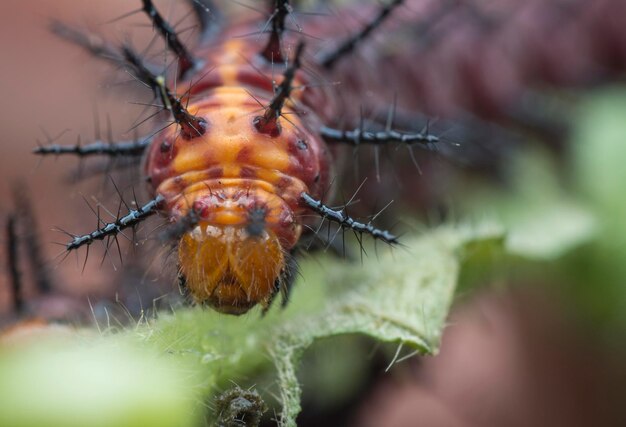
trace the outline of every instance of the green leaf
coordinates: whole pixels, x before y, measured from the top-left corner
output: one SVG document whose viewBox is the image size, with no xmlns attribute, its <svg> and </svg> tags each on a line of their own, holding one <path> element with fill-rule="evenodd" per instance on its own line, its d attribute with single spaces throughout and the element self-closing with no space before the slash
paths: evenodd
<svg viewBox="0 0 626 427">
<path fill-rule="evenodd" d="M 609 237 L 608 242 L 614 242 L 621 248 L 626 240 L 626 222 L 623 217 L 626 213 L 626 199 L 623 195 L 626 182 L 626 168 L 623 163 L 626 156 L 626 90 L 622 87 L 615 87 L 605 91 L 600 91 L 593 96 L 588 97 L 579 109 L 579 116 L 574 134 L 573 147 L 573 160 L 576 182 L 582 193 L 601 217 L 603 230 Z"/>
<path fill-rule="evenodd" d="M 591 210 L 573 196 L 559 183 L 558 168 L 545 151 L 536 148 L 519 153 L 511 166 L 515 190 L 507 198 L 504 216 L 508 231 L 505 245 L 508 253 L 536 260 L 554 260 L 561 257 L 573 249 L 595 238 L 597 227 L 596 220 Z"/>
<path fill-rule="evenodd" d="M 492 228 L 446 227 L 425 234 L 418 238 L 405 238 L 403 245 L 394 249 L 379 247 L 379 257 L 372 249 L 361 264 L 326 258 L 316 258 L 303 263 L 302 281 L 296 285 L 291 303 L 285 311 L 275 307 L 266 317 L 255 312 L 239 317 L 227 316 L 203 308 L 183 308 L 160 314 L 158 319 L 142 320 L 134 328 L 83 339 L 62 350 L 41 348 L 33 364 L 36 377 L 27 376 L 27 365 L 0 362 L 0 373 L 14 373 L 0 376 L 0 402 L 12 401 L 15 408 L 28 408 L 36 421 L 44 418 L 49 410 L 48 400 L 62 409 L 56 425 L 75 425 L 63 422 L 63 415 L 71 420 L 74 397 L 56 393 L 51 386 L 39 388 L 39 384 L 63 384 L 63 390 L 89 389 L 94 398 L 81 400 L 86 416 L 79 419 L 82 425 L 95 425 L 100 412 L 106 409 L 108 425 L 188 425 L 198 412 L 215 406 L 215 396 L 234 382 L 245 388 L 255 385 L 262 376 L 278 376 L 273 382 L 282 407 L 280 425 L 293 426 L 300 409 L 301 388 L 297 376 L 299 361 L 305 350 L 316 340 L 344 334 L 363 334 L 384 342 L 396 342 L 412 348 L 419 354 L 433 354 L 437 352 L 446 318 L 454 293 L 465 248 L 501 237 L 501 230 Z M 171 375 L 176 371 L 187 386 L 183 390 Z M 144 367 L 135 354 L 149 354 Z M 17 382 L 24 386 L 19 393 L 13 393 Z M 114 404 L 106 404 L 116 394 L 120 397 Z M 151 422 L 137 418 L 142 412 Z M 189 409 L 189 401 L 195 402 L 195 410 Z M 97 379 L 110 379 L 106 385 Z M 121 348 L 119 356 L 112 348 Z M 126 356 L 126 348 L 134 349 Z M 38 398 L 28 398 L 31 392 Z"/>
<path fill-rule="evenodd" d="M 522 256 L 531 259 L 553 260 L 561 257 L 574 248 L 591 240 L 596 230 L 596 222 L 594 217 L 587 208 L 580 204 L 564 198 L 556 198 L 551 203 L 541 206 L 529 206 L 518 215 L 507 236 L 505 245 L 508 253 Z"/>
<path fill-rule="evenodd" d="M 571 266 L 571 280 L 576 286 L 573 291 L 583 317 L 604 328 L 609 340 L 615 339 L 610 334 L 618 327 L 620 335 L 626 325 L 626 288 L 623 281 L 626 274 L 625 249 L 626 245 L 626 198 L 623 193 L 626 183 L 626 168 L 623 163 L 626 156 L 626 89 L 622 86 L 613 86 L 596 91 L 584 98 L 579 107 L 573 131 L 571 160 L 573 167 L 573 177 L 579 193 L 598 220 L 598 235 L 594 242 Z"/>
<path fill-rule="evenodd" d="M 535 261 L 554 261 L 596 237 L 598 226 L 595 213 L 587 205 L 561 185 L 558 174 L 558 169 L 547 152 L 538 148 L 532 149 L 527 148 L 514 153 L 513 160 L 508 166 L 508 179 L 510 187 L 507 191 L 485 190 L 469 193 L 468 210 L 476 217 L 485 216 L 494 218 L 507 229 L 504 245 L 506 253 Z"/>
<path fill-rule="evenodd" d="M 335 299 L 321 312 L 304 317 L 297 322 L 278 328 L 278 334 L 269 348 L 278 371 L 283 407 L 280 425 L 293 426 L 300 409 L 300 389 L 296 374 L 296 367 L 305 349 L 317 339 L 352 333 L 364 334 L 383 342 L 399 342 L 415 348 L 422 354 L 434 354 L 438 349 L 445 320 L 458 278 L 463 245 L 475 240 L 478 236 L 461 229 L 442 229 L 435 233 L 406 243 L 406 248 L 382 257 L 376 263 L 368 260 L 367 265 L 360 273 L 351 277 L 361 285 Z M 482 230 L 481 238 L 486 239 L 493 231 Z"/>
</svg>

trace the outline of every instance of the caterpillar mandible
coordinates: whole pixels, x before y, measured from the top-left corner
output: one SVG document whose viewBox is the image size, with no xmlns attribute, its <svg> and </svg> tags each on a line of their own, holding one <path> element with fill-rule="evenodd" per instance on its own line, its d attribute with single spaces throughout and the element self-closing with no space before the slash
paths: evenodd
<svg viewBox="0 0 626 427">
<path fill-rule="evenodd" d="M 266 311 L 277 293 L 282 292 L 285 302 L 295 276 L 294 250 L 304 235 L 321 218 L 392 245 L 398 243 L 398 238 L 390 232 L 352 218 L 342 209 L 332 209 L 321 200 L 333 177 L 333 163 L 330 145 L 385 144 L 394 142 L 428 145 L 437 142 L 437 137 L 424 132 L 406 133 L 388 127 L 374 130 L 360 126 L 350 131 L 338 126 L 342 101 L 330 84 L 332 69 L 386 20 L 404 1 L 395 0 L 371 12 L 371 21 L 335 45 L 314 55 L 307 55 L 304 34 L 287 32 L 286 21 L 294 11 L 288 0 L 273 1 L 267 37 L 241 38 L 236 36 L 256 32 L 256 24 L 244 23 L 215 31 L 213 19 L 217 9 L 212 2 L 193 0 L 192 5 L 202 29 L 200 37 L 204 40 L 194 52 L 187 48 L 151 0 L 142 0 L 142 7 L 176 59 L 175 74 L 168 79 L 154 71 L 128 42 L 117 46 L 57 22 L 52 25 L 55 33 L 78 44 L 96 56 L 123 66 L 138 80 L 151 89 L 171 120 L 150 135 L 131 141 L 70 146 L 52 144 L 35 149 L 39 155 L 117 156 L 143 156 L 143 174 L 154 199 L 88 234 L 72 236 L 65 249 L 71 251 L 100 240 L 106 240 L 156 214 L 167 218 L 169 224 L 166 235 L 178 241 L 179 282 L 194 301 L 228 314 L 242 314 L 259 303 Z M 315 27 L 312 22 L 311 32 L 328 31 L 328 24 Z"/>
</svg>

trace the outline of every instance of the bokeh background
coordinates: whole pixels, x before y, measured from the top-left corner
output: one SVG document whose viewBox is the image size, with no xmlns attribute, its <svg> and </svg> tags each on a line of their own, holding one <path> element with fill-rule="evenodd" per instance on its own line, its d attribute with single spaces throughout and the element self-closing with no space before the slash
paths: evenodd
<svg viewBox="0 0 626 427">
<path fill-rule="evenodd" d="M 528 219 L 518 214 L 536 208 L 538 216 L 557 215 L 556 223 L 569 221 L 569 215 L 581 209 L 592 217 L 596 232 L 569 251 L 548 261 L 532 262 L 513 257 L 497 257 L 484 261 L 484 270 L 465 280 L 444 337 L 441 353 L 434 358 L 405 360 L 385 374 L 385 364 L 375 358 L 359 393 L 335 402 L 320 404 L 313 392 L 305 402 L 301 425 L 408 426 L 559 426 L 625 425 L 626 413 L 622 403 L 626 391 L 625 340 L 626 326 L 625 239 L 622 164 L 626 150 L 625 128 L 618 125 L 626 118 L 626 93 L 623 87 L 624 68 L 620 72 L 625 37 L 615 41 L 615 69 L 582 88 L 560 88 L 556 85 L 528 88 L 545 94 L 545 106 L 564 105 L 567 130 L 557 143 L 525 133 L 516 133 L 514 148 L 494 157 L 495 168 L 473 168 L 465 162 L 435 160 L 434 165 L 445 164 L 446 195 L 431 172 L 434 164 L 426 161 L 419 201 L 430 203 L 420 214 L 428 221 L 441 204 L 446 206 L 446 221 L 465 216 L 498 216 L 514 226 Z M 115 138 L 121 137 L 137 115 L 137 107 L 128 104 L 118 77 L 111 78 L 111 70 L 48 32 L 50 17 L 94 26 L 100 33 L 118 41 L 131 28 L 133 41 L 150 40 L 149 27 L 141 17 L 102 25 L 132 9 L 127 0 L 100 2 L 30 0 L 26 2 L 0 2 L 0 83 L 1 103 L 0 212 L 3 216 L 15 209 L 11 192 L 15 185 L 30 193 L 46 259 L 54 259 L 63 249 L 49 242 L 64 241 L 64 235 L 51 230 L 56 225 L 72 231 L 90 229 L 96 222 L 81 196 L 112 197 L 99 177 L 71 185 L 68 178 L 78 165 L 72 158 L 38 160 L 31 152 L 38 142 L 65 132 L 58 143 L 74 143 L 78 134 L 87 139 L 94 134 L 94 109 L 96 104 L 103 129 L 109 114 Z M 51 273 L 59 290 L 69 296 L 112 299 L 123 268 L 91 261 L 82 273 L 82 260 L 71 256 L 63 262 L 53 261 Z M 5 266 L 0 275 L 0 304 L 6 310 L 9 304 Z M 573 203 L 555 215 L 549 202 L 562 197 Z M 555 47 L 554 56 L 570 54 Z M 27 292 L 35 293 L 27 279 Z M 587 227 L 576 221 L 572 227 Z"/>
<path fill-rule="evenodd" d="M 63 227 L 80 223 L 80 213 L 85 205 L 80 196 L 81 187 L 68 186 L 69 179 L 78 164 L 68 159 L 49 159 L 41 162 L 31 153 L 39 141 L 45 145 L 48 135 L 54 138 L 69 128 L 58 143 L 74 143 L 79 133 L 90 139 L 94 134 L 94 108 L 100 109 L 102 127 L 105 122 L 105 112 L 110 115 L 112 123 L 119 123 L 126 107 L 125 100 L 113 101 L 110 90 L 102 87 L 107 71 L 85 54 L 51 34 L 49 27 L 52 18 L 70 22 L 99 23 L 118 16 L 116 11 L 126 7 L 124 1 L 100 2 L 90 3 L 73 1 L 47 2 L 43 0 L 16 4 L 2 3 L 2 51 L 6 54 L 0 64 L 1 84 L 4 100 L 2 104 L 3 152 L 0 161 L 2 180 L 0 185 L 1 207 L 5 214 L 14 209 L 11 191 L 16 185 L 31 193 L 42 242 L 48 259 L 54 258 L 61 248 L 56 248 L 48 243 L 63 240 L 59 233 L 50 231 L 56 225 Z M 100 274 L 98 269 L 91 269 L 83 276 L 76 274 L 75 262 L 54 264 L 61 288 L 71 293 L 75 286 L 88 291 L 98 291 L 99 284 L 109 273 Z"/>
</svg>

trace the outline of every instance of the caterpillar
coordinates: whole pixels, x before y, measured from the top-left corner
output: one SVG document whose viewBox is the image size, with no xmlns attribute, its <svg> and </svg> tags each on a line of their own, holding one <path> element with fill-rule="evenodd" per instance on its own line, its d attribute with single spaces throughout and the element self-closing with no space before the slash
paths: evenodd
<svg viewBox="0 0 626 427">
<path fill-rule="evenodd" d="M 394 1 L 374 14 L 372 21 L 336 47 L 305 63 L 305 43 L 301 35 L 286 35 L 286 21 L 293 10 L 287 0 L 275 1 L 268 38 L 234 38 L 257 28 L 247 23 L 225 29 L 219 35 L 206 36 L 213 31 L 208 14 L 215 10 L 213 3 L 194 1 L 192 5 L 203 27 L 201 36 L 210 38 L 193 53 L 189 50 L 150 0 L 142 0 L 142 7 L 176 58 L 176 88 L 161 75 L 154 72 L 128 42 L 116 47 L 57 22 L 52 26 L 55 33 L 80 45 L 95 55 L 124 66 L 137 79 L 151 89 L 173 121 L 151 135 L 134 141 L 68 146 L 53 144 L 36 148 L 38 155 L 72 155 L 143 156 L 143 171 L 153 196 L 152 200 L 88 234 L 72 236 L 65 249 L 71 251 L 104 239 L 110 239 L 156 214 L 166 217 L 170 225 L 166 234 L 178 242 L 179 282 L 196 302 L 230 314 L 242 314 L 259 303 L 266 311 L 279 291 L 286 302 L 295 274 L 294 249 L 301 240 L 306 227 L 312 230 L 317 221 L 306 217 L 309 213 L 392 245 L 398 243 L 398 238 L 390 232 L 356 220 L 340 209 L 332 209 L 321 199 L 333 176 L 332 155 L 328 144 L 385 144 L 394 142 L 429 145 L 438 141 L 436 136 L 418 132 L 403 132 L 390 128 L 378 131 L 361 128 L 348 131 L 333 127 L 339 104 L 337 97 L 323 82 L 332 66 L 369 35 L 403 1 Z M 275 82 L 270 76 L 279 72 Z"/>
<path fill-rule="evenodd" d="M 259 304 L 266 310 L 279 291 L 286 302 L 295 273 L 294 249 L 306 238 L 306 231 L 316 223 L 305 214 L 309 213 L 394 245 L 398 237 L 368 222 L 359 222 L 340 209 L 331 209 L 322 195 L 338 172 L 333 158 L 342 146 L 399 144 L 430 149 L 441 138 L 416 125 L 424 113 L 464 122 L 469 111 L 478 119 L 466 126 L 467 145 L 486 120 L 508 127 L 555 135 L 535 103 L 519 102 L 529 87 L 551 84 L 558 86 L 587 85 L 620 77 L 626 57 L 619 2 L 608 0 L 594 3 L 593 8 L 578 0 L 549 3 L 500 1 L 496 6 L 484 2 L 395 0 L 379 6 L 347 6 L 332 16 L 297 15 L 289 1 L 267 2 L 269 18 L 232 24 L 221 18 L 214 2 L 190 1 L 201 28 L 199 48 L 190 50 L 151 1 L 141 1 L 141 7 L 176 58 L 175 71 L 166 79 L 126 42 L 117 46 L 57 22 L 54 31 L 104 59 L 121 66 L 150 89 L 172 121 L 144 138 L 111 144 L 100 141 L 80 146 L 46 145 L 35 150 L 40 155 L 141 157 L 153 200 L 87 235 L 72 235 L 66 249 L 74 250 L 102 239 L 106 240 L 154 215 L 164 216 L 170 224 L 166 236 L 178 242 L 179 280 L 194 300 L 226 313 L 240 314 Z M 392 115 L 381 99 L 391 78 L 399 89 Z M 555 33 L 567 56 L 554 56 L 539 42 Z M 357 94 L 361 106 L 376 113 L 373 126 L 364 122 L 352 100 Z M 573 52 L 567 39 L 580 41 L 580 51 Z M 385 45 L 370 42 L 376 35 L 384 34 Z M 355 14 L 364 17 L 362 24 L 348 18 Z M 603 26 L 608 11 L 615 18 Z M 331 43 L 315 43 L 316 38 L 331 39 Z M 501 134 L 489 135 L 497 141 Z"/>
</svg>

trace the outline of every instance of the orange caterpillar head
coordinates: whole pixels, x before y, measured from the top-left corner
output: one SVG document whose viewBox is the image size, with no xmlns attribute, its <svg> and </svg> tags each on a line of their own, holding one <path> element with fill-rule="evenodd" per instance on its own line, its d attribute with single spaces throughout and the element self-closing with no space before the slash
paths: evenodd
<svg viewBox="0 0 626 427">
<path fill-rule="evenodd" d="M 180 272 L 184 279 L 186 290 L 196 302 L 208 305 L 221 312 L 232 314 L 243 314 L 258 303 L 266 309 L 276 293 L 287 264 L 288 250 L 299 237 L 299 227 L 293 227 L 293 222 L 289 217 L 285 222 L 285 213 L 275 212 L 267 207 L 259 208 L 246 208 L 244 203 L 225 210 L 223 204 L 198 210 L 200 219 L 193 229 L 184 234 L 179 243 L 178 253 Z M 196 199 L 195 208 L 203 203 Z M 291 230 L 286 237 L 285 230 Z"/>
<path fill-rule="evenodd" d="M 200 222 L 191 232 L 184 234 L 179 246 L 179 257 L 181 273 L 186 277 L 186 285 L 195 300 L 209 305 L 220 311 L 233 314 L 239 314 L 245 312 L 258 303 L 266 306 L 276 290 L 276 282 L 285 264 L 285 256 L 276 235 L 270 231 L 258 236 L 249 235 L 245 228 L 229 227 L 217 227 Z"/>
</svg>

